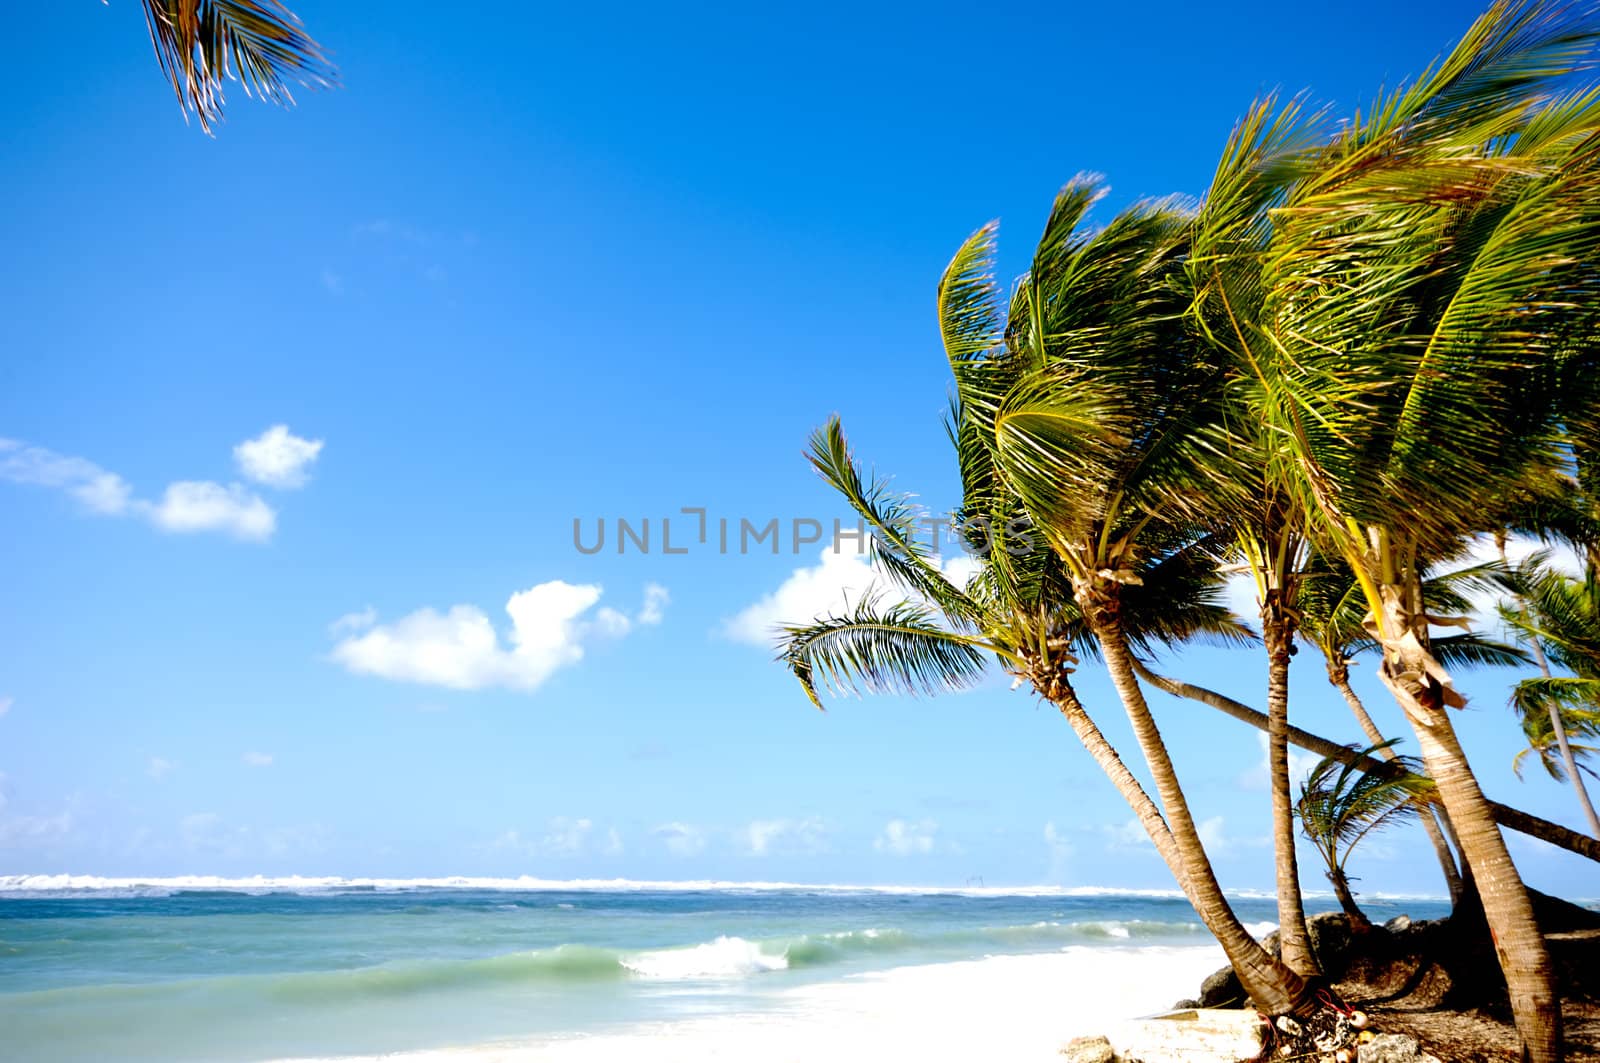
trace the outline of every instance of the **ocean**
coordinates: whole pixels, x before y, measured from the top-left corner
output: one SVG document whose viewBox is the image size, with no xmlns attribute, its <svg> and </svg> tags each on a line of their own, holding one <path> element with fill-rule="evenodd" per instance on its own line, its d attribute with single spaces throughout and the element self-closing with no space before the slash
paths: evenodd
<svg viewBox="0 0 1600 1063">
<path fill-rule="evenodd" d="M 44 1063 L 224 1063 L 416 1053 L 419 1060 L 810 1059 L 993 1057 L 998 1049 L 1046 1060 L 1067 1037 L 1165 1007 L 1197 991 L 1199 979 L 1222 963 L 1221 954 L 1177 892 L 1080 889 L 927 888 L 704 883 L 555 883 L 532 880 L 109 879 L 0 876 L 0 1059 Z M 1442 901 L 1366 899 L 1372 918 L 1442 916 Z M 1273 898 L 1244 895 L 1235 908 L 1256 934 L 1273 929 Z"/>
</svg>

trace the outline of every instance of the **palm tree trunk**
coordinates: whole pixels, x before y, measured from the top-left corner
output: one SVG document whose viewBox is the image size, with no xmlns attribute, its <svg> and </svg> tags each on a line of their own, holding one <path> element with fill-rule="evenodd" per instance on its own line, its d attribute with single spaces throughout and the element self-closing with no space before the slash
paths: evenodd
<svg viewBox="0 0 1600 1063">
<path fill-rule="evenodd" d="M 1268 757 L 1276 873 L 1276 885 L 1281 956 L 1284 963 L 1301 978 L 1316 978 L 1322 973 L 1310 944 L 1299 880 L 1288 755 L 1288 690 L 1293 631 L 1275 590 L 1269 592 L 1262 607 L 1263 637 L 1268 657 Z"/>
<path fill-rule="evenodd" d="M 1488 801 L 1493 820 L 1504 827 L 1600 863 L 1600 841 L 1580 832 L 1496 801 Z M 1135 658 L 1133 665 L 1137 674 L 1158 688 L 1174 696 L 1196 701 L 1214 708 L 1233 718 L 1264 732 L 1269 728 L 1266 715 L 1218 692 L 1179 680 L 1155 674 Z M 1290 744 L 1369 772 L 1383 773 L 1394 770 L 1384 762 L 1362 754 L 1350 746 L 1337 743 L 1290 724 L 1288 731 Z"/>
<path fill-rule="evenodd" d="M 1180 869 L 1182 865 L 1172 834 L 1158 808 L 1089 715 L 1070 686 L 1064 683 L 1057 683 L 1048 695 L 1068 722 L 1083 745 L 1130 806 L 1169 868 Z M 1187 879 L 1179 874 L 1179 885 L 1187 895 L 1189 891 Z"/>
<path fill-rule="evenodd" d="M 1557 1063 L 1562 1057 L 1562 1019 L 1548 950 L 1535 918 L 1531 901 L 1485 798 L 1468 763 L 1447 713 L 1448 703 L 1460 704 L 1446 673 L 1426 647 L 1426 617 L 1415 601 L 1418 589 L 1380 583 L 1383 613 L 1379 636 L 1384 650 L 1379 676 L 1394 695 L 1416 733 L 1424 763 L 1437 788 L 1452 823 L 1465 861 L 1470 865 L 1507 985 L 1513 1014 L 1526 1058 L 1533 1063 Z"/>
<path fill-rule="evenodd" d="M 1558 705 L 1552 700 L 1547 709 L 1553 732 L 1564 766 L 1588 821 L 1591 833 L 1600 839 L 1600 817 L 1591 801 L 1571 748 Z M 1538 637 L 1530 639 L 1536 659 L 1545 678 L 1550 678 L 1552 673 L 1546 656 Z"/>
<path fill-rule="evenodd" d="M 1144 698 L 1133 668 L 1133 659 L 1122 630 L 1115 590 L 1107 591 L 1085 581 L 1074 590 L 1100 646 L 1107 668 L 1148 763 L 1181 864 L 1173 871 L 1189 883 L 1187 891 L 1201 921 L 1220 943 L 1245 992 L 1264 1014 L 1276 1016 L 1302 1012 L 1315 1001 L 1305 980 L 1274 958 L 1249 934 L 1229 905 L 1217 881 L 1158 728 Z"/>
<path fill-rule="evenodd" d="M 1547 706 L 1548 715 L 1561 758 L 1588 821 L 1591 833 L 1600 839 L 1600 819 L 1591 801 L 1572 752 L 1558 705 L 1552 700 Z M 1535 634 L 1527 638 L 1543 676 L 1548 679 L 1553 674 L 1540 637 Z M 1506 549 L 1507 538 L 1503 534 L 1495 536 L 1502 565 L 1509 565 Z M 1513 592 L 1524 623 L 1528 623 L 1528 610 L 1526 600 L 1520 593 Z"/>
<path fill-rule="evenodd" d="M 1340 691 L 1371 745 L 1383 747 L 1377 752 L 1386 760 L 1393 761 L 1399 755 L 1384 743 L 1388 741 L 1378 728 L 1350 683 L 1348 664 L 1345 660 L 1330 655 L 1326 658 L 1329 681 Z M 1431 805 L 1422 810 L 1420 822 L 1434 849 L 1446 881 L 1452 908 L 1458 903 L 1462 895 L 1463 884 L 1453 853 L 1436 816 L 1445 816 L 1441 808 Z"/>
<path fill-rule="evenodd" d="M 1348 879 L 1342 869 L 1336 868 L 1327 873 L 1341 907 L 1347 916 L 1353 929 L 1367 929 L 1371 927 L 1371 922 L 1357 904 L 1348 884 Z"/>
</svg>

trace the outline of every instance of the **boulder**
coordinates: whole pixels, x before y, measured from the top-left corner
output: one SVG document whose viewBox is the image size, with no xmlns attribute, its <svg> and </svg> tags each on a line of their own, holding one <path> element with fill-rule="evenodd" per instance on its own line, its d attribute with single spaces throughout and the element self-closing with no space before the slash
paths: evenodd
<svg viewBox="0 0 1600 1063">
<path fill-rule="evenodd" d="M 1352 953 L 1353 935 L 1348 917 L 1342 913 L 1323 913 L 1307 919 L 1307 934 L 1312 951 L 1328 979 L 1336 980 L 1341 977 Z"/>
<path fill-rule="evenodd" d="M 1193 1009 L 1125 1023 L 1111 1033 L 1110 1040 L 1118 1059 L 1133 1063 L 1193 1063 L 1200 1060 L 1232 1061 L 1256 1059 L 1262 1053 L 1265 1024 L 1254 1012 L 1228 1009 Z"/>
<path fill-rule="evenodd" d="M 1066 1063 L 1115 1063 L 1115 1053 L 1109 1040 L 1102 1036 L 1075 1038 L 1060 1050 L 1060 1055 Z"/>
<path fill-rule="evenodd" d="M 1242 1008 L 1246 1006 L 1247 1000 L 1239 980 L 1230 965 L 1221 969 L 1208 976 L 1202 984 L 1199 996 L 1199 1003 L 1202 1008 Z"/>
<path fill-rule="evenodd" d="M 1403 914 L 1394 917 L 1383 924 L 1383 929 L 1392 933 L 1399 933 L 1409 929 L 1413 923 L 1409 917 Z"/>
</svg>

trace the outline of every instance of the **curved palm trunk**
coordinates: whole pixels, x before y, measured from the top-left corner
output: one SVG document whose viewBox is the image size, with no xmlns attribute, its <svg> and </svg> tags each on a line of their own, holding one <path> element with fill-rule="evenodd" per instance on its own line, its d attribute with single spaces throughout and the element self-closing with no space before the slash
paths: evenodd
<svg viewBox="0 0 1600 1063">
<path fill-rule="evenodd" d="M 1562 1057 L 1562 1019 L 1549 955 L 1527 892 L 1448 717 L 1448 703 L 1462 704 L 1441 665 L 1426 648 L 1426 620 L 1415 586 L 1408 596 L 1402 586 L 1380 584 L 1384 616 L 1379 635 L 1384 653 L 1378 674 L 1400 705 L 1416 733 L 1424 763 L 1447 810 L 1466 864 L 1470 865 L 1507 985 L 1512 1009 L 1525 1056 L 1532 1063 L 1557 1063 Z"/>
<path fill-rule="evenodd" d="M 1217 881 L 1163 741 L 1135 675 L 1133 659 L 1122 630 L 1115 597 L 1087 584 L 1076 587 L 1078 600 L 1100 646 L 1104 660 L 1148 764 L 1178 853 L 1180 881 L 1187 878 L 1189 897 L 1203 923 L 1221 945 L 1242 986 L 1259 1010 L 1274 1017 L 1304 1011 L 1315 999 L 1303 978 L 1270 955 L 1246 930 L 1229 905 Z"/>
<path fill-rule="evenodd" d="M 1181 874 L 1182 864 L 1172 834 L 1158 808 L 1089 715 L 1070 686 L 1058 682 L 1047 695 L 1066 719 L 1083 745 L 1130 806 L 1162 858 L 1178 874 L 1179 884 L 1186 894 L 1190 893 L 1187 878 Z"/>
<path fill-rule="evenodd" d="M 1495 822 L 1507 828 L 1600 863 L 1600 841 L 1575 830 L 1493 800 L 1487 805 Z M 1158 688 L 1174 696 L 1196 701 L 1214 708 L 1233 718 L 1264 732 L 1269 728 L 1266 715 L 1218 692 L 1179 680 L 1155 674 L 1135 659 L 1133 665 L 1136 673 Z M 1288 731 L 1289 741 L 1295 746 L 1367 771 L 1381 773 L 1391 770 L 1385 762 L 1362 754 L 1352 747 L 1334 742 L 1290 724 Z"/>
<path fill-rule="evenodd" d="M 1353 929 L 1370 929 L 1371 922 L 1357 904 L 1348 883 L 1348 878 L 1341 868 L 1335 868 L 1326 872 L 1341 907 L 1347 916 Z"/>
<path fill-rule="evenodd" d="M 1319 977 L 1322 973 L 1310 944 L 1300 886 L 1288 759 L 1288 689 L 1293 630 L 1276 591 L 1270 591 L 1262 608 L 1263 638 L 1268 653 L 1268 754 L 1281 954 L 1284 964 L 1303 978 Z"/>
<path fill-rule="evenodd" d="M 1383 743 L 1389 741 L 1378 728 L 1350 683 L 1348 665 L 1344 660 L 1330 655 L 1327 659 L 1327 669 L 1330 682 L 1340 691 L 1371 745 L 1383 747 L 1377 751 L 1385 760 L 1393 761 L 1399 755 Z M 1463 883 L 1453 852 L 1436 817 L 1444 817 L 1443 809 L 1431 805 L 1423 809 L 1419 820 L 1434 849 L 1446 882 L 1452 907 L 1459 903 L 1462 895 Z"/>
</svg>

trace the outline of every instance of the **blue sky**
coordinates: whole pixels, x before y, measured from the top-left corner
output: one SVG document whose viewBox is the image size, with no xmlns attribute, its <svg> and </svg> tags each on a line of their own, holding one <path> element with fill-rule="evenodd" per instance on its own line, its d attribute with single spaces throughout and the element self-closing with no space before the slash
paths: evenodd
<svg viewBox="0 0 1600 1063">
<path fill-rule="evenodd" d="M 1058 718 L 1002 683 L 940 700 L 837 701 L 824 716 L 742 631 L 838 577 L 812 547 L 738 556 L 575 550 L 572 520 L 653 520 L 696 506 L 736 521 L 843 515 L 800 458 L 807 432 L 837 410 L 861 453 L 931 502 L 947 505 L 954 485 L 939 419 L 947 389 L 931 305 L 937 273 L 966 233 L 999 216 L 1008 273 L 1020 267 L 1057 186 L 1081 170 L 1108 176 L 1111 209 L 1141 195 L 1200 192 L 1231 123 L 1260 91 L 1283 86 L 1344 108 L 1418 70 L 1470 22 L 1476 4 L 1249 4 L 1094 7 L 810 5 L 802 9 L 482 5 L 466 20 L 411 2 L 295 5 L 340 63 L 346 87 L 283 112 L 235 96 L 216 140 L 183 124 L 150 56 L 137 3 L 30 5 L 12 14 L 15 38 L 72 45 L 23 49 L 4 66 L 0 286 L 0 468 L 0 873 L 478 875 L 943 883 L 1169 884 L 1160 861 L 1126 834 L 1130 815 Z M 1256 735 L 1206 710 L 1166 700 L 1157 705 L 1226 884 L 1270 886 L 1267 810 Z M 1519 737 L 1504 706 L 1506 676 L 1478 675 L 1461 729 L 1490 794 L 1576 826 L 1567 789 L 1508 768 Z M 1438 891 L 1420 834 L 1394 833 L 1352 866 L 1368 889 Z M 1263 680 L 1253 656 L 1194 651 L 1170 667 L 1259 704 Z M 1306 654 L 1295 665 L 1299 721 L 1345 741 L 1358 735 Z M 1591 865 L 1514 841 L 1530 882 L 1594 895 Z M 1108 685 L 1089 667 L 1080 687 L 1114 738 L 1133 752 Z M 1401 724 L 1364 664 L 1359 681 L 1385 723 Z M 507 602 L 521 602 L 518 653 Z"/>
</svg>

